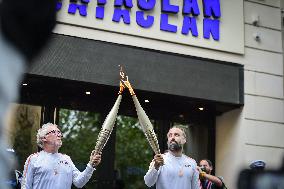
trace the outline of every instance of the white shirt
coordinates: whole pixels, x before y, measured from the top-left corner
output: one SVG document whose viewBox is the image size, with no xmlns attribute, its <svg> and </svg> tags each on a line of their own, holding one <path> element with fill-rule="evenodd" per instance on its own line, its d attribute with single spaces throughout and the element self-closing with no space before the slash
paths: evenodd
<svg viewBox="0 0 284 189">
<path fill-rule="evenodd" d="M 85 170 L 81 172 L 76 168 L 72 161 L 70 157 L 64 154 L 58 153 L 48 153 L 42 150 L 41 152 L 30 155 L 27 160 L 25 164 L 21 188 L 24 189 L 71 189 L 72 182 L 76 187 L 81 188 L 88 182 L 92 175 L 94 170 L 95 170 L 92 166 L 88 164 Z"/>
<path fill-rule="evenodd" d="M 168 152 L 163 155 L 164 161 L 164 165 L 159 167 L 159 170 L 156 170 L 154 166 L 154 161 L 151 162 L 150 166 L 148 171 L 144 177 L 145 184 L 150 187 L 156 184 L 156 189 L 199 189 L 200 186 L 199 181 L 199 174 L 196 167 L 197 167 L 195 160 L 183 155 L 181 157 L 177 157 Z"/>
</svg>

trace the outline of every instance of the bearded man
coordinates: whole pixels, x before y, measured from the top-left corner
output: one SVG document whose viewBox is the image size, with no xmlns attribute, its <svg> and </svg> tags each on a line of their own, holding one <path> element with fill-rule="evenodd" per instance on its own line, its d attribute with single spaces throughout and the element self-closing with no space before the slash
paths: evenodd
<svg viewBox="0 0 284 189">
<path fill-rule="evenodd" d="M 199 173 L 197 169 L 197 165 L 195 160 L 183 154 L 183 146 L 186 142 L 186 136 L 185 132 L 183 128 L 179 126 L 173 126 L 168 132 L 167 137 L 168 151 L 164 154 L 155 154 L 154 158 L 150 164 L 149 169 L 144 178 L 145 184 L 150 187 L 156 184 L 156 189 L 199 189 L 200 186 L 199 181 Z"/>
<path fill-rule="evenodd" d="M 62 144 L 61 137 L 62 139 L 62 133 L 55 124 L 47 123 L 40 128 L 37 133 L 37 143 L 43 150 L 37 153 L 30 155 L 27 159 L 25 164 L 22 182 L 22 189 L 71 189 L 72 183 L 77 187 L 81 188 L 88 182 L 92 175 L 95 168 L 101 161 L 101 154 L 94 154 L 94 151 L 91 153 L 90 160 L 83 172 L 81 172 L 76 168 L 71 159 L 68 155 L 64 154 L 58 153 L 58 151 Z"/>
</svg>

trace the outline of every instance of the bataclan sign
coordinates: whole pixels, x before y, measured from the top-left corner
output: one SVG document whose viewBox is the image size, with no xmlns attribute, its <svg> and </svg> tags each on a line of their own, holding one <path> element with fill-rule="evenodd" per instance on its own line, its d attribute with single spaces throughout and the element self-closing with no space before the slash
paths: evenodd
<svg viewBox="0 0 284 189">
<path fill-rule="evenodd" d="M 88 7 L 90 0 L 70 0 L 68 8 L 68 14 L 79 14 L 83 17 L 87 17 L 90 9 L 95 9 L 95 13 L 94 17 L 101 20 L 105 20 L 105 6 L 109 3 L 113 3 L 112 22 L 122 22 L 128 25 L 134 22 L 142 28 L 149 28 L 153 27 L 155 19 L 159 19 L 160 26 L 159 27 L 161 31 L 173 33 L 179 32 L 183 35 L 190 35 L 197 37 L 202 33 L 198 29 L 198 20 L 202 20 L 203 24 L 203 28 L 202 37 L 209 40 L 211 36 L 216 41 L 220 41 L 220 21 L 221 15 L 220 0 L 202 0 L 202 4 L 199 4 L 197 0 L 183 0 L 183 4 L 182 6 L 171 4 L 170 0 L 161 0 L 161 9 L 159 18 L 151 13 L 154 9 L 156 4 L 156 0 L 138 0 L 134 2 L 133 0 L 116 0 L 107 2 L 106 0 L 96 0 L 96 7 Z M 182 24 L 179 28 L 175 23 L 171 23 L 169 17 L 177 14 L 181 12 L 183 16 Z M 136 16 L 136 20 L 131 20 L 131 10 L 133 7 L 133 3 L 137 3 L 138 10 L 135 12 Z M 62 1 L 57 2 L 57 10 L 61 12 L 62 6 Z M 201 19 L 197 19 L 200 17 L 200 6 L 203 6 L 203 15 Z"/>
</svg>

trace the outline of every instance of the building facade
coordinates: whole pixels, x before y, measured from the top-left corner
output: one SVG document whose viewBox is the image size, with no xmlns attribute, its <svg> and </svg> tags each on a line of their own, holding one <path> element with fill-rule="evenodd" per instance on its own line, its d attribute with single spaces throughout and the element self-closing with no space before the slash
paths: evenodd
<svg viewBox="0 0 284 189">
<path fill-rule="evenodd" d="M 283 53 L 283 27 L 280 0 L 210 0 L 187 1 L 167 0 L 159 1 L 127 0 L 121 1 L 117 0 L 108 2 L 102 0 L 92 1 L 83 0 L 79 1 L 58 1 L 58 21 L 51 43 L 28 72 L 25 80 L 29 87 L 23 85 L 21 95 L 21 103 L 41 106 L 41 122 L 56 121 L 56 109 L 61 107 L 100 112 L 105 116 L 116 98 L 119 78 L 117 65 L 122 65 L 127 73 L 139 99 L 151 101 L 142 104 L 151 119 L 155 121 L 155 126 L 161 149 L 166 150 L 165 135 L 168 129 L 173 123 L 178 122 L 188 125 L 188 141 L 187 152 L 197 160 L 206 157 L 215 161 L 215 174 L 223 176 L 228 188 L 236 188 L 236 183 L 240 171 L 248 166 L 250 162 L 256 159 L 263 159 L 267 164 L 267 168 L 276 168 L 280 166 L 284 155 L 284 116 Z M 126 94 L 121 105 L 121 114 L 135 116 L 136 112 L 130 98 Z M 113 169 L 113 147 L 108 147 L 109 163 L 102 165 L 107 169 Z M 84 90 L 94 90 L 94 96 L 83 96 Z M 101 174 L 107 180 L 107 176 L 102 170 Z"/>
<path fill-rule="evenodd" d="M 245 86 L 245 102 L 242 108 L 224 114 L 217 118 L 216 127 L 216 162 L 218 162 L 216 172 L 226 177 L 229 176 L 229 186 L 234 188 L 238 172 L 232 171 L 242 169 L 250 164 L 253 160 L 262 159 L 267 163 L 267 169 L 277 169 L 282 165 L 283 151 L 283 123 L 284 119 L 283 104 L 283 51 L 281 31 L 283 32 L 283 24 L 281 16 L 281 1 L 244 1 L 245 50 L 245 54 L 238 61 L 244 65 L 245 74 L 245 78 L 244 82 Z M 258 20 L 256 25 L 253 23 L 255 18 Z M 259 36 L 260 40 L 255 39 L 257 33 Z"/>
</svg>

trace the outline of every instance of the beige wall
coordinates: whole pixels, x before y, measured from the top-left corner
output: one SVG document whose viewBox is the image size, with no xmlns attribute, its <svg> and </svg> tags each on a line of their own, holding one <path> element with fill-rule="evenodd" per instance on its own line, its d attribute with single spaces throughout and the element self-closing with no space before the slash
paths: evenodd
<svg viewBox="0 0 284 189">
<path fill-rule="evenodd" d="M 281 32 L 281 17 L 280 0 L 266 0 L 262 1 L 254 0 L 244 1 L 245 29 L 245 54 L 241 60 L 244 65 L 245 71 L 245 104 L 243 108 L 229 112 L 217 118 L 216 127 L 217 134 L 216 149 L 216 174 L 224 176 L 229 188 L 236 189 L 236 183 L 239 171 L 244 168 L 247 168 L 251 161 L 258 159 L 266 160 L 267 168 L 274 169 L 280 167 L 284 153 L 284 114 L 283 81 L 283 38 Z M 254 26 L 251 20 L 257 16 L 259 17 L 259 26 Z M 260 37 L 260 41 L 256 41 L 254 36 L 257 32 Z"/>
</svg>

